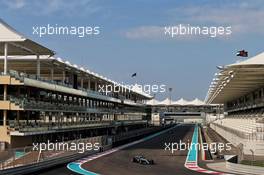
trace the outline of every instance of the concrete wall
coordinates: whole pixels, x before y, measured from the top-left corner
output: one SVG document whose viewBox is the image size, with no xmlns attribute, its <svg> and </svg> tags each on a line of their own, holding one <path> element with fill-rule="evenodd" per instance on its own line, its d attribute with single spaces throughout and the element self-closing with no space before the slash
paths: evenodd
<svg viewBox="0 0 264 175">
<path fill-rule="evenodd" d="M 152 113 L 151 116 L 151 123 L 155 125 L 155 126 L 159 126 L 161 121 L 159 113 Z"/>
<path fill-rule="evenodd" d="M 18 148 L 26 146 L 24 145 L 32 146 L 32 136 L 11 136 L 11 142 L 12 148 Z"/>
<path fill-rule="evenodd" d="M 10 135 L 8 134 L 9 132 L 7 126 L 0 126 L 0 138 L 1 142 L 5 142 L 7 145 L 8 147 L 10 145 L 11 139 Z"/>
<path fill-rule="evenodd" d="M 238 164 L 229 162 L 230 161 L 226 161 L 226 168 L 229 170 L 240 173 L 253 174 L 260 175 L 264 173 L 264 167 L 251 166 L 247 165 Z"/>
<path fill-rule="evenodd" d="M 204 120 L 202 119 L 184 119 L 183 121 L 186 123 L 203 123 Z"/>
</svg>

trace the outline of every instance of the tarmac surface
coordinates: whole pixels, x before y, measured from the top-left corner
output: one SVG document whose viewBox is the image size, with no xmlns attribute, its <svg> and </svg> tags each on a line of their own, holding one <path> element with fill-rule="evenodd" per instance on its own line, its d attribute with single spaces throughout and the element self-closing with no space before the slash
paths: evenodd
<svg viewBox="0 0 264 175">
<path fill-rule="evenodd" d="M 177 151 L 172 154 L 170 150 L 165 150 L 166 146 L 164 145 L 170 143 L 175 143 L 181 141 L 186 143 L 191 142 L 193 132 L 194 128 L 194 125 L 187 124 L 175 127 L 174 129 L 160 135 L 151 139 L 133 146 L 124 149 L 88 162 L 83 164 L 81 168 L 87 169 L 87 170 L 98 174 L 109 175 L 115 175 L 119 174 L 126 175 L 162 175 L 173 175 L 177 174 L 182 175 L 188 175 L 192 174 L 195 175 L 200 173 L 189 170 L 184 167 L 185 159 L 186 161 L 187 151 Z M 62 166 L 56 167 L 47 171 L 34 174 L 37 175 L 48 175 L 52 174 L 61 175 L 76 175 L 65 167 L 66 165 Z M 131 162 L 132 158 L 137 155 L 142 155 L 149 159 L 153 159 L 155 163 L 154 165 L 144 165 Z"/>
<path fill-rule="evenodd" d="M 186 143 L 191 141 L 194 128 L 194 125 L 181 125 L 172 130 L 165 133 L 152 139 L 114 153 L 94 160 L 86 163 L 81 167 L 95 173 L 109 175 L 114 175 L 118 174 L 127 175 L 162 175 L 169 175 L 182 174 L 180 175 L 201 174 L 189 170 L 184 167 L 185 159 L 186 161 L 187 151 L 178 151 L 172 154 L 171 152 L 165 149 L 165 143 L 173 143 L 181 141 Z M 149 159 L 153 159 L 155 163 L 154 165 L 144 165 L 132 162 L 131 159 L 136 155 L 142 155 Z"/>
</svg>

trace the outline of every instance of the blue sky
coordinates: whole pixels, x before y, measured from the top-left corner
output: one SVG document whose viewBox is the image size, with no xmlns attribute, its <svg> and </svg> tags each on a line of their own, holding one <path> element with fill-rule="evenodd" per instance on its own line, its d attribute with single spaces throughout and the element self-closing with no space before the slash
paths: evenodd
<svg viewBox="0 0 264 175">
<path fill-rule="evenodd" d="M 76 64 L 81 65 L 119 82 L 132 83 L 136 81 L 130 77 L 132 73 L 137 72 L 136 82 L 142 84 L 163 84 L 173 88 L 173 100 L 182 97 L 190 100 L 196 97 L 204 99 L 211 81 L 216 70 L 216 66 L 232 63 L 237 60 L 235 54 L 237 50 L 246 49 L 251 57 L 263 51 L 264 23 L 264 1 L 258 0 L 253 1 L 239 0 L 212 0 L 188 0 L 184 1 L 170 0 L 135 0 L 131 1 L 117 0 L 44 0 L 40 1 L 32 0 L 12 0 L 8 1 L 0 0 L 0 17 L 9 24 L 28 37 L 43 44 L 56 51 L 57 56 Z M 205 37 L 196 37 L 168 39 L 160 36 L 156 30 L 167 25 L 188 24 L 202 26 L 232 26 L 232 33 L 230 37 L 215 38 Z M 44 26 L 48 24 L 66 26 L 74 25 L 79 26 L 100 26 L 100 36 L 82 38 L 67 36 L 46 36 L 41 38 L 33 34 L 32 26 Z M 160 99 L 166 98 L 168 93 L 156 95 Z"/>
</svg>

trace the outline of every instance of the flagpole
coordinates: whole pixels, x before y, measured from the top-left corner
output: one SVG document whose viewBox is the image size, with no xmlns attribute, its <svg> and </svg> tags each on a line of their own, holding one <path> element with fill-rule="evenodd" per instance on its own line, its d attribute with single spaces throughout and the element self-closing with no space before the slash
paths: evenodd
<svg viewBox="0 0 264 175">
<path fill-rule="evenodd" d="M 172 88 L 170 86 L 169 91 L 169 96 L 170 104 L 171 106 L 172 98 L 172 94 L 171 96 Z"/>
<path fill-rule="evenodd" d="M 130 76 L 133 78 L 134 78 L 134 83 L 136 86 L 137 82 L 137 73 L 135 73 Z"/>
</svg>

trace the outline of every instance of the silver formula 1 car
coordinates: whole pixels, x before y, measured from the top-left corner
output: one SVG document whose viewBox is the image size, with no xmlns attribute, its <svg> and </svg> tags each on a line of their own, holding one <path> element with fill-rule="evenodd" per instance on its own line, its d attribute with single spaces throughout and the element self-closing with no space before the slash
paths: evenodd
<svg viewBox="0 0 264 175">
<path fill-rule="evenodd" d="M 145 158 L 144 156 L 138 155 L 136 156 L 134 156 L 132 160 L 132 162 L 146 165 L 153 165 L 154 164 L 154 160 Z"/>
</svg>

